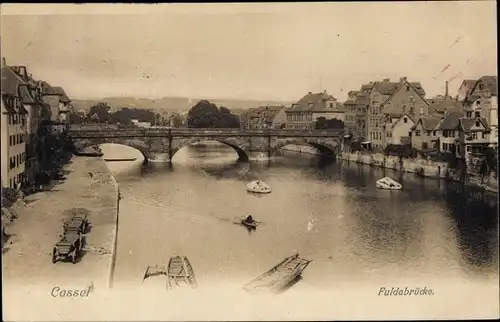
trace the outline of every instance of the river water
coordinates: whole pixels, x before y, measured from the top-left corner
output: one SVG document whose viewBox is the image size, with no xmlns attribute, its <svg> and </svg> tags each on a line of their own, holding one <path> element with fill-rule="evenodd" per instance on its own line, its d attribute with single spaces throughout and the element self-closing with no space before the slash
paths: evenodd
<svg viewBox="0 0 500 322">
<path fill-rule="evenodd" d="M 141 166 L 141 155 L 136 151 L 122 146 L 102 145 L 105 156 L 120 154 L 135 153 L 139 160 L 131 162 L 107 162 L 119 184 L 123 199 L 121 199 L 115 279 L 115 285 L 140 285 L 147 265 L 167 264 L 170 256 L 186 255 L 194 268 L 200 288 L 206 287 L 215 288 L 229 285 L 240 286 L 266 271 L 284 258 L 297 252 L 312 262 L 303 274 L 303 279 L 288 292 L 343 290 L 370 286 L 376 295 L 380 286 L 441 287 L 441 293 L 446 293 L 442 285 L 467 285 L 487 288 L 498 284 L 498 212 L 496 196 L 464 189 L 443 181 L 418 178 L 412 174 L 401 175 L 394 171 L 343 162 L 329 162 L 315 155 L 284 152 L 269 162 L 239 163 L 235 152 L 223 146 L 184 148 L 175 155 L 172 165 L 161 163 Z M 263 180 L 273 188 L 272 194 L 259 196 L 245 192 L 245 183 L 257 179 Z M 403 183 L 404 189 L 400 191 L 384 191 L 375 188 L 375 180 L 387 175 Z M 249 214 L 262 223 L 252 234 L 234 221 Z"/>
</svg>

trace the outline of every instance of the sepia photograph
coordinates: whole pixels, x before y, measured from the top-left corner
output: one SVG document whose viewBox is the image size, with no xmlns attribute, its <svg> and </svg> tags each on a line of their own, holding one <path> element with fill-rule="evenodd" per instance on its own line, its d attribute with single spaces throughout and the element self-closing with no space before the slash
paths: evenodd
<svg viewBox="0 0 500 322">
<path fill-rule="evenodd" d="M 496 1 L 451 1 L 96 4 L 0 4 L 1 96 L 1 145 L 2 312 L 4 321 L 237 321 L 479 319 L 500 319 L 498 175 L 497 27 Z"/>
</svg>

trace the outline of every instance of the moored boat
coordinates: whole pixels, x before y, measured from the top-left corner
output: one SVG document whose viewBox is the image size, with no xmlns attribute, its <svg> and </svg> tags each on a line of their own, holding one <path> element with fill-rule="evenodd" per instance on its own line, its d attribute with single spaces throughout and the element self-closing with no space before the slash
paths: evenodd
<svg viewBox="0 0 500 322">
<path fill-rule="evenodd" d="M 241 224 L 247 227 L 252 229 L 256 229 L 257 225 L 257 222 L 255 220 L 249 221 L 245 218 L 242 218 L 241 220 Z"/>
<path fill-rule="evenodd" d="M 175 257 L 171 257 L 168 265 L 167 272 L 167 288 L 170 289 L 181 286 L 184 284 L 193 288 L 197 286 L 197 282 L 195 276 L 194 271 L 187 257 L 181 256 L 177 256 Z"/>
<path fill-rule="evenodd" d="M 271 187 L 264 182 L 259 180 L 256 180 L 251 182 L 246 185 L 247 191 L 255 193 L 270 193 L 271 191 Z"/>
<path fill-rule="evenodd" d="M 389 177 L 385 177 L 381 179 L 379 179 L 376 183 L 376 187 L 381 189 L 394 190 L 398 190 L 402 189 L 402 185 L 396 181 Z"/>
<path fill-rule="evenodd" d="M 300 277 L 303 271 L 304 271 L 311 261 L 300 257 L 298 253 L 294 255 L 287 257 L 281 262 L 266 272 L 244 286 L 245 290 L 250 293 L 271 292 L 278 292 L 284 289 L 295 280 Z"/>
</svg>

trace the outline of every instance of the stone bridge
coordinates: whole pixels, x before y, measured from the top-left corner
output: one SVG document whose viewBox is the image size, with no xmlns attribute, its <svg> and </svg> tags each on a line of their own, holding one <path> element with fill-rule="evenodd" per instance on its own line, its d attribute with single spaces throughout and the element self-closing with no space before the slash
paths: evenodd
<svg viewBox="0 0 500 322">
<path fill-rule="evenodd" d="M 175 153 L 185 146 L 204 141 L 216 141 L 232 147 L 238 154 L 240 160 L 247 161 L 252 158 L 263 154 L 270 157 L 281 148 L 289 144 L 308 145 L 315 147 L 320 153 L 333 156 L 340 154 L 344 134 L 342 130 L 316 131 L 272 130 L 210 129 L 186 128 L 149 128 L 145 129 L 135 128 L 121 129 L 112 127 L 97 126 L 71 126 L 67 132 L 76 145 L 85 146 L 106 143 L 112 143 L 125 145 L 138 149 L 144 156 L 147 161 L 156 153 L 166 153 L 171 161 Z"/>
</svg>

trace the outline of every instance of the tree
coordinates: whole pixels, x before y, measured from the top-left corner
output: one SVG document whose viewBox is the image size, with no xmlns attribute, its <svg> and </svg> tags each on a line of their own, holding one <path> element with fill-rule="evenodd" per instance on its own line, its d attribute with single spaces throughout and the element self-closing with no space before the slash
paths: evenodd
<svg viewBox="0 0 500 322">
<path fill-rule="evenodd" d="M 100 102 L 90 108 L 88 115 L 89 115 L 89 119 L 93 122 L 100 123 L 105 123 L 110 121 L 110 113 L 111 107 L 106 103 L 104 102 Z"/>
<path fill-rule="evenodd" d="M 240 124 L 238 116 L 231 114 L 230 110 L 224 107 L 219 108 L 214 104 L 207 100 L 201 100 L 194 106 L 190 110 L 188 114 L 188 127 L 197 128 L 239 128 Z"/>
<path fill-rule="evenodd" d="M 344 123 L 343 121 L 336 118 L 327 120 L 325 117 L 318 117 L 315 123 L 315 129 L 321 130 L 332 129 L 344 129 Z"/>
</svg>

